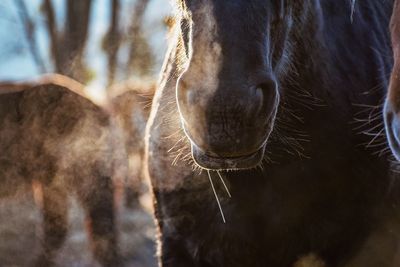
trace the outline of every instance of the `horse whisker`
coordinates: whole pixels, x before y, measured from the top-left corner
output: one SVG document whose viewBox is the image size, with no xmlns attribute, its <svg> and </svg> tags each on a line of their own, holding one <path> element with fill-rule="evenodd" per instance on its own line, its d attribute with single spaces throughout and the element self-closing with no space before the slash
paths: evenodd
<svg viewBox="0 0 400 267">
<path fill-rule="evenodd" d="M 207 172 L 211 186 L 216 200 L 220 211 L 220 213 L 222 217 L 223 223 L 226 223 L 225 217 L 223 211 L 217 194 L 211 177 L 210 172 L 208 169 Z"/>
<path fill-rule="evenodd" d="M 232 197 L 230 192 L 224 181 L 224 180 L 219 171 L 217 171 L 217 173 L 227 193 L 230 198 Z"/>
</svg>

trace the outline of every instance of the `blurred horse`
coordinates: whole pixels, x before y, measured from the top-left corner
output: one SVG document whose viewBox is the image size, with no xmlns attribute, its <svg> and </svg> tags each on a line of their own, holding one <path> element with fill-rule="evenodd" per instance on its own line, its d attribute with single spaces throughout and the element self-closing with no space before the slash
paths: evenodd
<svg viewBox="0 0 400 267">
<path fill-rule="evenodd" d="M 58 75 L 48 75 L 34 81 L 23 83 L 0 83 L 0 198 L 11 197 L 30 190 L 32 182 L 37 202 L 41 203 L 43 218 L 43 246 L 34 266 L 47 266 L 52 265 L 58 249 L 62 246 L 67 234 L 68 196 L 75 193 L 86 213 L 86 220 L 94 256 L 102 266 L 119 266 L 120 260 L 117 245 L 117 235 L 115 223 L 114 179 L 125 177 L 127 163 L 123 145 L 120 141 L 122 137 L 110 112 L 90 101 L 80 84 L 66 77 Z"/>
<path fill-rule="evenodd" d="M 135 207 L 138 203 L 140 196 L 148 190 L 148 182 L 144 180 L 143 170 L 144 150 L 144 144 L 145 128 L 150 112 L 151 102 L 155 89 L 155 83 L 152 81 L 132 81 L 114 85 L 108 90 L 109 94 L 110 104 L 112 110 L 115 118 L 122 132 L 125 152 L 128 157 L 128 172 L 127 183 L 124 188 L 125 196 L 125 200 L 128 207 Z"/>
</svg>

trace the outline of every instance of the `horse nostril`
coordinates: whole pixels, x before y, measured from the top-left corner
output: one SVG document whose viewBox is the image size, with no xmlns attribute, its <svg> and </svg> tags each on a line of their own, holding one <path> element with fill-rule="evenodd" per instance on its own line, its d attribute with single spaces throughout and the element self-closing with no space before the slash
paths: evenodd
<svg viewBox="0 0 400 267">
<path fill-rule="evenodd" d="M 272 79 L 267 79 L 262 83 L 258 84 L 255 88 L 254 93 L 255 99 L 257 99 L 257 113 L 266 113 L 268 114 L 274 107 L 276 103 L 277 93 L 277 86 L 276 82 Z"/>
<path fill-rule="evenodd" d="M 262 90 L 266 92 L 271 91 L 276 91 L 277 87 L 277 85 L 276 81 L 272 78 L 265 78 L 267 79 L 262 79 L 264 80 L 255 87 L 262 89 L 260 90 Z"/>
<path fill-rule="evenodd" d="M 264 105 L 264 90 L 260 87 L 256 87 L 253 92 L 254 94 L 255 103 L 254 105 L 256 108 L 255 113 L 256 111 L 256 115 L 257 114 L 261 113 Z"/>
<path fill-rule="evenodd" d="M 394 141 L 396 141 L 396 143 L 400 145 L 400 134 L 399 136 L 400 130 L 400 126 L 399 122 L 400 120 L 400 116 L 396 114 L 392 118 L 392 128 L 391 130 L 393 131 Z"/>
<path fill-rule="evenodd" d="M 389 146 L 392 151 L 393 154 L 398 161 L 400 161 L 400 122 L 399 124 L 400 118 L 400 114 L 393 109 L 393 106 L 389 100 L 386 100 L 386 102 L 384 108 L 384 119 L 387 137 L 388 142 Z"/>
</svg>

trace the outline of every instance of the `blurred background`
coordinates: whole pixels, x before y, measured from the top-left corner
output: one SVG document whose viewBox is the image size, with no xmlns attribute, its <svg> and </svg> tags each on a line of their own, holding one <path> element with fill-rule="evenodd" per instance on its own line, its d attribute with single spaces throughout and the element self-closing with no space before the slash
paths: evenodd
<svg viewBox="0 0 400 267">
<path fill-rule="evenodd" d="M 129 80 L 153 80 L 157 78 L 167 46 L 166 34 L 168 29 L 167 25 L 171 14 L 171 7 L 168 0 L 1 0 L 0 5 L 0 81 L 18 81 L 32 79 L 43 73 L 59 73 L 73 78 L 86 85 L 86 89 L 93 98 L 103 99 L 107 94 L 107 90 L 115 84 L 122 83 Z M 12 199 L 0 199 L 0 266 L 28 266 L 39 248 L 42 231 L 40 210 L 34 203 L 32 193 Z M 117 216 L 121 250 L 127 266 L 146 267 L 156 266 L 155 253 L 155 233 L 148 192 L 139 200 L 143 205 L 120 206 Z M 70 200 L 68 239 L 56 258 L 57 266 L 96 266 L 89 249 L 87 234 L 85 230 L 83 210 L 72 196 Z"/>
<path fill-rule="evenodd" d="M 134 78 L 146 79 L 156 77 L 160 68 L 166 48 L 166 22 L 171 13 L 171 7 L 168 0 L 82 0 L 78 1 L 58 0 L 1 0 L 0 8 L 0 80 L 15 80 L 28 79 L 43 73 L 50 73 L 55 72 L 69 76 L 87 85 L 91 93 L 101 95 L 105 89 L 114 83 Z"/>
</svg>

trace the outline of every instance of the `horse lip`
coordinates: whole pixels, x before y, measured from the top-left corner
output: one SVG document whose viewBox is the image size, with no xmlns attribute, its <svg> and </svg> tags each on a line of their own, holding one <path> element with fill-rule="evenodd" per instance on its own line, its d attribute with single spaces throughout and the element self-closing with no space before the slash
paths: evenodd
<svg viewBox="0 0 400 267">
<path fill-rule="evenodd" d="M 260 163 L 263 158 L 266 144 L 264 144 L 256 151 L 250 154 L 245 156 L 235 157 L 222 157 L 212 156 L 208 155 L 193 143 L 191 144 L 192 156 L 196 164 L 200 166 L 201 168 L 211 170 L 237 170 L 254 168 Z"/>
</svg>

